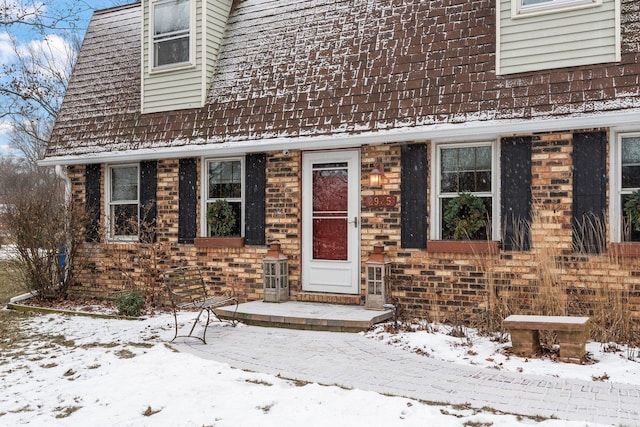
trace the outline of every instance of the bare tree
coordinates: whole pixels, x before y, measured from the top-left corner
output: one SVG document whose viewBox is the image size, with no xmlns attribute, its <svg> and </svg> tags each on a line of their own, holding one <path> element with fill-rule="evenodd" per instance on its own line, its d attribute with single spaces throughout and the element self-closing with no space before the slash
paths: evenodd
<svg viewBox="0 0 640 427">
<path fill-rule="evenodd" d="M 62 0 L 0 0 L 0 87 L 0 120 L 12 129 L 9 138 L 11 145 L 32 165 L 42 157 L 61 104 L 81 43 L 81 33 L 88 22 L 79 20 L 81 15 L 86 18 L 93 7 L 88 1 Z M 124 4 L 127 0 L 111 0 L 113 5 Z"/>
</svg>

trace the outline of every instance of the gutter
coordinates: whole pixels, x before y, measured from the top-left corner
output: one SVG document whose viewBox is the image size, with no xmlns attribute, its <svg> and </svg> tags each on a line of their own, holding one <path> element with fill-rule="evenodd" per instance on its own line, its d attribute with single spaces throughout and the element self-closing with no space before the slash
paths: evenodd
<svg viewBox="0 0 640 427">
<path fill-rule="evenodd" d="M 602 112 L 578 116 L 476 121 L 459 123 L 447 123 L 399 128 L 389 130 L 369 131 L 357 134 L 345 133 L 319 136 L 285 137 L 216 143 L 197 144 L 186 141 L 180 145 L 146 148 L 134 150 L 110 151 L 51 157 L 45 158 L 37 163 L 42 166 L 57 166 L 96 163 L 109 163 L 218 155 L 221 156 L 283 150 L 312 150 L 350 148 L 373 144 L 402 143 L 421 141 L 444 142 L 463 142 L 494 139 L 503 136 L 514 136 L 545 132 L 600 128 L 613 128 L 617 131 L 636 130 L 640 127 L 640 108 Z"/>
</svg>

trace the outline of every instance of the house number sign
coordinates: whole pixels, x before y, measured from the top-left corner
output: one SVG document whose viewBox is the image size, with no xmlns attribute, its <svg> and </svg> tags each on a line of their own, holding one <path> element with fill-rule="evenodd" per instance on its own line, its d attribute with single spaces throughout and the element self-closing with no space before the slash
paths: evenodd
<svg viewBox="0 0 640 427">
<path fill-rule="evenodd" d="M 372 196 L 365 196 L 363 199 L 363 203 L 365 207 L 392 207 L 396 206 L 397 202 L 397 197 L 392 195 L 376 195 Z"/>
</svg>

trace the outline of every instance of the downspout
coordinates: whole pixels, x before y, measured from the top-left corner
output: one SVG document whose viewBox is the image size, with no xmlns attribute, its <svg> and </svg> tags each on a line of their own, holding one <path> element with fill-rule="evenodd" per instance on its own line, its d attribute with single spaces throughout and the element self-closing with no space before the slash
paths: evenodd
<svg viewBox="0 0 640 427">
<path fill-rule="evenodd" d="M 71 239 L 68 232 L 65 235 L 67 241 L 59 246 L 63 246 L 64 252 L 60 251 L 59 255 L 60 257 L 64 256 L 64 259 L 59 259 L 59 265 L 62 276 L 59 285 L 62 286 L 67 278 L 69 265 L 70 264 L 69 255 L 71 252 Z M 67 209 L 72 197 L 72 183 L 66 172 L 66 168 L 61 165 L 55 165 L 55 172 L 58 177 L 64 181 L 64 197 L 65 209 Z M 68 216 L 65 216 L 65 227 L 68 231 L 70 223 Z"/>
<path fill-rule="evenodd" d="M 69 203 L 71 199 L 72 189 L 72 185 L 71 181 L 66 172 L 66 168 L 61 165 L 55 165 L 55 171 L 56 175 L 64 181 L 65 185 L 65 199 L 64 197 L 65 203 Z"/>
</svg>

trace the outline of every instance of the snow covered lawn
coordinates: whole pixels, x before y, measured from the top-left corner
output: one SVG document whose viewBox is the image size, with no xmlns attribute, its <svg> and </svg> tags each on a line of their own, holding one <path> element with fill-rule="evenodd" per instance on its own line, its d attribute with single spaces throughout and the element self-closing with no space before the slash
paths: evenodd
<svg viewBox="0 0 640 427">
<path fill-rule="evenodd" d="M 30 316 L 25 318 L 5 312 L 0 314 L 2 321 L 0 343 L 0 425 L 65 426 L 306 426 L 594 426 L 588 423 L 553 420 L 533 420 L 469 409 L 427 405 L 414 400 L 278 378 L 274 376 L 232 369 L 228 365 L 178 352 L 167 341 L 172 337 L 173 317 L 162 313 L 141 321 L 111 320 L 55 315 Z M 605 373 L 616 380 L 637 381 L 637 363 L 626 360 L 621 353 L 597 353 L 603 361 L 589 366 L 575 366 L 547 361 L 523 361 L 502 356 L 497 348 L 507 344 L 497 344 L 470 333 L 471 347 L 464 339 L 448 336 L 444 326 L 436 333 L 422 331 L 391 336 L 381 328 L 369 333 L 370 337 L 425 353 L 425 357 L 440 357 L 455 363 L 469 363 L 500 369 L 512 369 L 556 375 L 573 375 L 587 378 Z M 229 327 L 213 323 L 210 327 Z"/>
<path fill-rule="evenodd" d="M 367 334 L 370 338 L 379 340 L 427 356 L 459 364 L 465 364 L 488 368 L 529 374 L 578 379 L 589 381 L 608 381 L 640 385 L 640 354 L 638 348 L 611 343 L 588 342 L 586 346 L 588 357 L 594 363 L 582 365 L 558 362 L 549 357 L 530 359 L 510 355 L 511 341 L 501 342 L 496 339 L 479 335 L 475 329 L 431 324 L 417 324 L 413 326 L 416 332 L 395 334 L 387 333 L 383 324 Z"/>
</svg>

